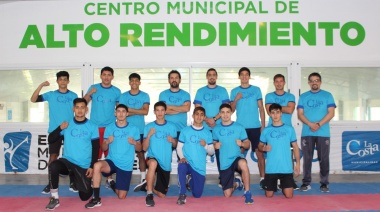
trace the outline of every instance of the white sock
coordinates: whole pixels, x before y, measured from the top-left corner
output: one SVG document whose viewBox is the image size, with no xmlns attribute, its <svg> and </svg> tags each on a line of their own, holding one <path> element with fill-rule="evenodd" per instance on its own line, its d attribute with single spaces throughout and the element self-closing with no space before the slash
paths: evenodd
<svg viewBox="0 0 380 212">
<path fill-rule="evenodd" d="M 265 179 L 262 177 L 261 176 L 260 181 Z"/>
<path fill-rule="evenodd" d="M 144 172 L 140 172 L 141 177 L 141 181 L 144 179 L 146 179 L 146 171 L 142 171 Z"/>
<path fill-rule="evenodd" d="M 57 189 L 50 189 L 51 197 L 54 197 L 55 199 L 59 199 L 58 191 L 58 187 Z"/>
<path fill-rule="evenodd" d="M 108 178 L 107 180 L 109 184 L 112 180 L 113 182 L 113 179 L 112 178 Z"/>
</svg>

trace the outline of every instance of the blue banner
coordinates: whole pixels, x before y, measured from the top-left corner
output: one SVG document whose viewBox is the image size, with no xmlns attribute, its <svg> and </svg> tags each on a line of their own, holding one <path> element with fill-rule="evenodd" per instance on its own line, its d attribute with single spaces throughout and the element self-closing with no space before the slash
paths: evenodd
<svg viewBox="0 0 380 212">
<path fill-rule="evenodd" d="M 32 136 L 30 132 L 24 131 L 26 132 L 12 132 L 5 134 L 3 139 L 4 145 L 4 154 L 5 172 L 24 172 L 28 170 L 29 164 L 29 160 L 31 141 L 31 136 Z"/>
</svg>

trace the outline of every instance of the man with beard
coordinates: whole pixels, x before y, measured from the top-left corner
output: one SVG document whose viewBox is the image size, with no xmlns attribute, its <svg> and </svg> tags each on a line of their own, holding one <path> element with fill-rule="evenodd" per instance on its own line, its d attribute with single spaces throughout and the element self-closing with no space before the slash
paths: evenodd
<svg viewBox="0 0 380 212">
<path fill-rule="evenodd" d="M 208 81 L 207 85 L 197 90 L 197 92 L 193 103 L 195 107 L 203 107 L 206 111 L 205 118 L 203 122 L 203 126 L 207 129 L 211 131 L 217 124 L 221 123 L 219 112 L 219 107 L 224 103 L 230 103 L 229 95 L 226 89 L 222 86 L 216 85 L 216 81 L 218 76 L 217 71 L 213 68 L 207 69 L 206 77 Z M 217 161 L 218 172 L 220 171 L 219 150 L 215 150 L 215 154 Z M 219 185 L 221 188 L 220 180 Z"/>
<path fill-rule="evenodd" d="M 176 125 L 177 135 L 178 139 L 180 132 L 183 128 L 187 126 L 187 114 L 190 110 L 191 103 L 190 102 L 190 94 L 187 92 L 179 88 L 179 84 L 181 83 L 181 74 L 176 70 L 172 70 L 168 75 L 168 81 L 170 85 L 170 88 L 161 92 L 159 96 L 159 101 L 164 102 L 167 106 L 166 113 L 166 117 L 165 115 L 166 120 L 171 122 Z"/>
<path fill-rule="evenodd" d="M 306 92 L 301 95 L 298 103 L 297 110 L 299 120 L 303 122 L 301 137 L 301 146 L 303 153 L 303 175 L 304 177 L 302 186 L 300 187 L 300 191 L 307 191 L 311 189 L 310 182 L 311 184 L 311 172 L 314 148 L 316 147 L 320 169 L 320 184 L 321 182 L 320 191 L 323 192 L 329 192 L 328 183 L 329 185 L 329 163 L 330 141 L 330 129 L 329 122 L 334 117 L 336 105 L 333 97 L 331 93 L 320 89 L 322 81 L 319 73 L 314 72 L 309 75 L 308 79 L 308 83 L 311 89 L 312 90 Z"/>
</svg>

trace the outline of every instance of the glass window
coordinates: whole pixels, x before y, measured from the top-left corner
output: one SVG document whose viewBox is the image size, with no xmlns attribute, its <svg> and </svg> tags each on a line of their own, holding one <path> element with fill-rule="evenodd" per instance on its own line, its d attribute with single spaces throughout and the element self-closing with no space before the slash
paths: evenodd
<svg viewBox="0 0 380 212">
<path fill-rule="evenodd" d="M 342 67 L 337 67 L 331 68 L 325 67 L 327 68 L 302 68 L 302 76 L 301 89 L 302 93 L 310 89 L 310 88 L 307 82 L 309 73 L 316 72 L 321 73 L 322 81 L 321 88 L 332 93 L 334 97 L 337 107 L 335 112 L 335 116 L 333 120 L 354 121 L 369 121 L 380 120 L 379 112 L 380 102 L 380 83 L 379 85 L 380 77 L 380 69 L 371 67 L 360 67 L 356 68 L 352 67 L 348 68 Z"/>
<path fill-rule="evenodd" d="M 1 77 L 0 82 L 0 122 L 49 122 L 49 115 L 48 117 L 49 110 L 46 102 L 42 103 L 34 103 L 30 102 L 30 98 L 35 90 L 43 81 L 50 81 L 50 86 L 45 87 L 41 90 L 40 94 L 57 89 L 58 87 L 56 83 L 56 73 L 61 70 L 44 70 L 0 70 Z M 70 73 L 70 80 L 69 89 L 81 96 L 81 69 L 69 69 L 71 70 L 64 69 Z"/>
</svg>

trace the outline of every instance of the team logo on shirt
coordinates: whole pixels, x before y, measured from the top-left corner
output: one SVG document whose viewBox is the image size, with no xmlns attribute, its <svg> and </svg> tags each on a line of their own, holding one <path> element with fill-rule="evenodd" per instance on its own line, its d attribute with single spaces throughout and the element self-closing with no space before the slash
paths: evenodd
<svg viewBox="0 0 380 212">
<path fill-rule="evenodd" d="M 128 99 L 127 105 L 132 108 L 140 108 L 141 106 L 142 105 L 143 105 L 142 101 L 138 99 Z"/>
<path fill-rule="evenodd" d="M 281 98 L 275 98 L 275 101 L 276 103 L 281 105 L 285 103 L 285 99 Z"/>
<path fill-rule="evenodd" d="M 182 98 L 180 97 L 170 96 L 169 98 L 169 102 L 174 104 L 177 103 L 182 102 Z"/>
<path fill-rule="evenodd" d="M 217 94 L 208 93 L 203 95 L 203 99 L 207 102 L 214 102 L 220 99 L 220 96 Z"/>
<path fill-rule="evenodd" d="M 102 103 L 111 103 L 112 101 L 113 100 L 109 98 L 105 98 L 103 95 L 99 95 L 98 97 L 97 95 L 96 101 Z"/>
<path fill-rule="evenodd" d="M 57 102 L 62 103 L 71 103 L 73 102 L 73 98 L 67 96 L 61 95 L 57 97 Z"/>
<path fill-rule="evenodd" d="M 230 129 L 229 129 L 224 128 L 220 130 L 219 133 L 220 136 L 229 136 L 234 134 L 235 133 L 234 130 Z"/>
<path fill-rule="evenodd" d="M 28 170 L 29 164 L 29 160 L 31 141 L 31 133 L 27 131 L 23 132 L 12 132 L 5 134 L 3 139 L 4 145 L 4 154 L 5 172 L 24 172 Z"/>
<path fill-rule="evenodd" d="M 324 102 L 321 100 L 312 99 L 307 101 L 307 106 L 311 108 L 318 108 L 324 105 Z"/>
<path fill-rule="evenodd" d="M 342 162 L 343 170 L 371 171 L 378 171 L 380 168 L 380 155 L 379 151 L 380 139 L 380 131 L 346 131 L 342 133 Z"/>
</svg>

